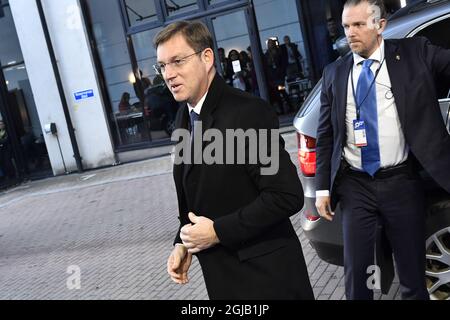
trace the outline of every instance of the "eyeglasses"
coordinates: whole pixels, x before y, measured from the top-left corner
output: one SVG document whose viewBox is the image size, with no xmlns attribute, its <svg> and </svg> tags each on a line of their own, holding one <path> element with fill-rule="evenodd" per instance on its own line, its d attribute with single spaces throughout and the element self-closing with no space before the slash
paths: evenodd
<svg viewBox="0 0 450 320">
<path fill-rule="evenodd" d="M 165 72 L 168 65 L 172 65 L 173 68 L 178 69 L 182 67 L 187 61 L 189 58 L 193 56 L 203 52 L 203 50 L 197 52 L 195 52 L 185 57 L 176 59 L 171 62 L 165 63 L 160 63 L 153 65 L 154 70 L 159 74 L 161 75 Z"/>
</svg>

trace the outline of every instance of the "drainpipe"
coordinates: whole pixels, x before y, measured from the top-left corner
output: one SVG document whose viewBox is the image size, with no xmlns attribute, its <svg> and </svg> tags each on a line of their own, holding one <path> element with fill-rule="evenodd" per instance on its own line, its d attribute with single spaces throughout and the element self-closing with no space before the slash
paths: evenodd
<svg viewBox="0 0 450 320">
<path fill-rule="evenodd" d="M 75 130 L 72 124 L 70 116 L 68 104 L 66 99 L 58 66 L 57 65 L 56 58 L 53 46 L 51 40 L 41 0 L 36 0 L 36 2 L 42 26 L 52 65 L 54 74 L 62 104 L 67 126 L 71 143 L 72 146 L 77 167 L 79 173 L 83 173 L 82 158 L 79 151 L 78 145 L 75 134 Z"/>
</svg>

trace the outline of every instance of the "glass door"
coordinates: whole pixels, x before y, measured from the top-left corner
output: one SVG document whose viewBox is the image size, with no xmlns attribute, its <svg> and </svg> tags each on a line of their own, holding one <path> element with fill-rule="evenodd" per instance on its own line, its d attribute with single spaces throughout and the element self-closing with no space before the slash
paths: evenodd
<svg viewBox="0 0 450 320">
<path fill-rule="evenodd" d="M 8 111 L 8 92 L 6 88 L 6 81 L 3 74 L 3 71 L 0 63 L 0 190 L 8 187 L 14 184 L 18 181 L 19 171 L 19 159 L 17 156 L 17 137 L 12 125 L 12 118 Z"/>
<path fill-rule="evenodd" d="M 0 163 L 3 179 L 11 179 L 19 177 L 38 178 L 52 176 L 52 171 L 32 91 L 14 23 L 8 2 L 3 1 L 3 16 L 0 16 L 0 52 L 0 90 L 1 100 L 0 107 L 2 124 L 0 122 L 0 137 L 3 137 L 3 148 L 0 152 Z"/>
<path fill-rule="evenodd" d="M 263 98 L 267 98 L 267 94 L 264 73 L 262 66 L 261 51 L 257 32 L 252 8 L 250 7 L 206 18 L 206 22 L 213 34 L 216 46 L 216 67 L 218 71 L 229 85 L 236 88 L 250 93 Z"/>
<path fill-rule="evenodd" d="M 51 176 L 52 172 L 47 150 L 32 91 L 24 63 L 19 63 L 2 69 L 3 74 L 6 86 L 4 92 L 6 92 L 6 112 L 10 118 L 9 123 L 11 134 L 15 134 L 18 144 L 17 149 L 20 154 L 17 157 L 16 166 L 19 171 L 29 178 L 38 178 Z"/>
</svg>

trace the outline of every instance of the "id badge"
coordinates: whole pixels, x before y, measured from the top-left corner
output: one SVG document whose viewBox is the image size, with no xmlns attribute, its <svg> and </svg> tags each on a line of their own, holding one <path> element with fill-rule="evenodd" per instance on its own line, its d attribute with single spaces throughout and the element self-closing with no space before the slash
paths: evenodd
<svg viewBox="0 0 450 320">
<path fill-rule="evenodd" d="M 363 147 L 367 146 L 367 139 L 366 135 L 365 122 L 362 120 L 354 120 L 353 123 L 354 134 L 355 140 L 355 145 L 358 147 Z"/>
</svg>

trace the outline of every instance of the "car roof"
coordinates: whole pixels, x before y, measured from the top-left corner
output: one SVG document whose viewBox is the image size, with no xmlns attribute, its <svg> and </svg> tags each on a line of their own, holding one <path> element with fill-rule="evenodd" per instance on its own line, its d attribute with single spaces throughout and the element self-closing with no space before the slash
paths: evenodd
<svg viewBox="0 0 450 320">
<path fill-rule="evenodd" d="M 396 13 L 390 17 L 387 28 L 383 35 L 386 38 L 404 38 L 412 31 L 418 27 L 429 21 L 450 13 L 450 0 L 436 0 L 434 1 L 423 1 L 406 7 L 401 9 Z"/>
<path fill-rule="evenodd" d="M 448 2 L 448 0 L 421 0 L 413 3 L 398 10 L 393 14 L 390 17 L 390 19 L 396 19 L 413 13 L 420 12 L 424 10 L 429 10 L 429 8 L 438 6 L 442 4 L 443 3 Z"/>
</svg>

